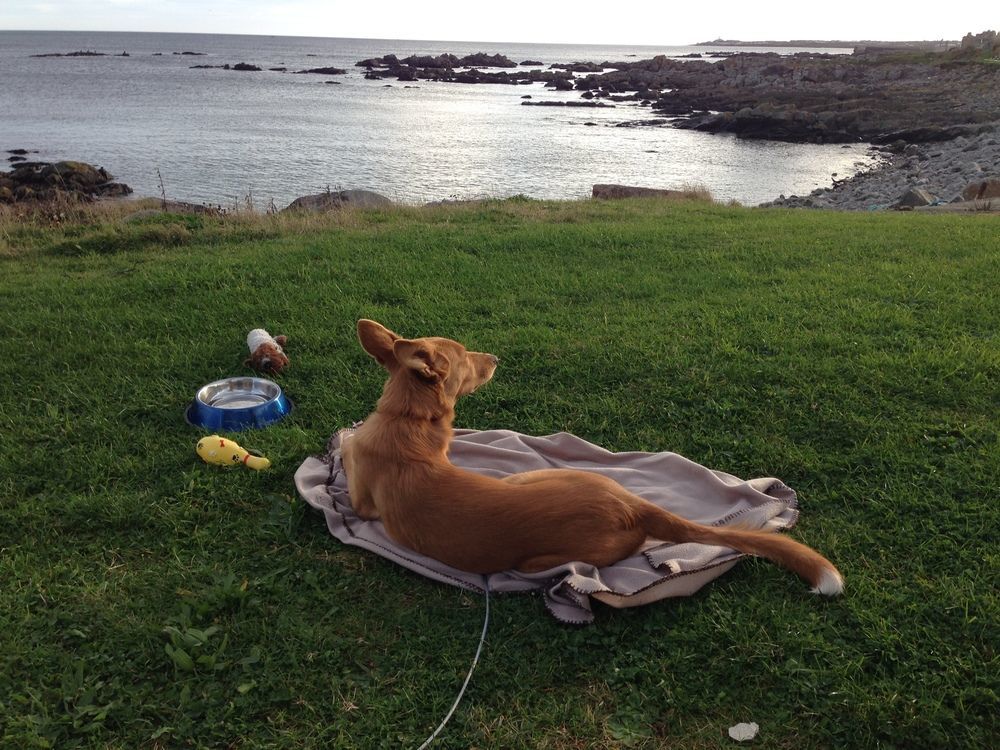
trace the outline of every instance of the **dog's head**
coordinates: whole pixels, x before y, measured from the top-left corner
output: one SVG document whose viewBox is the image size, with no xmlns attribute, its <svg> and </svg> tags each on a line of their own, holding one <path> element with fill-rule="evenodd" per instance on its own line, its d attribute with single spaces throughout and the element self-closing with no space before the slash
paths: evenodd
<svg viewBox="0 0 1000 750">
<path fill-rule="evenodd" d="M 375 321 L 363 319 L 357 323 L 358 337 L 363 348 L 390 373 L 390 378 L 406 378 L 414 385 L 434 386 L 451 405 L 460 397 L 472 393 L 492 378 L 499 360 L 492 354 L 468 351 L 461 343 L 447 338 L 433 337 L 405 339 Z"/>
</svg>

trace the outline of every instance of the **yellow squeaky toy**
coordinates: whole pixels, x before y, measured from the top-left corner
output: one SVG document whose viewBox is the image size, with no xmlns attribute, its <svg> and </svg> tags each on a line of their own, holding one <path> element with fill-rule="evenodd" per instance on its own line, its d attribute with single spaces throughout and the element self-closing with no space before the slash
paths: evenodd
<svg viewBox="0 0 1000 750">
<path fill-rule="evenodd" d="M 197 443 L 196 452 L 208 464 L 224 465 L 242 464 L 254 470 L 263 470 L 269 468 L 271 464 L 268 459 L 251 453 L 233 441 L 223 438 L 218 435 L 211 435 L 202 439 Z"/>
</svg>

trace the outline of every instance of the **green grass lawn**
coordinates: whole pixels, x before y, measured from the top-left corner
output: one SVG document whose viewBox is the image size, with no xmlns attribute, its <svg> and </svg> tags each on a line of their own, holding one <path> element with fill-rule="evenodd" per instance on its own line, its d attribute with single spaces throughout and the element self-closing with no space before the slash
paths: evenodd
<svg viewBox="0 0 1000 750">
<path fill-rule="evenodd" d="M 476 646 L 485 605 L 478 596 L 429 581 L 334 539 L 296 497 L 291 475 L 338 428 L 366 416 L 380 392 L 382 373 L 355 342 L 355 319 L 373 317 L 404 335 L 445 335 L 502 357 L 494 382 L 459 405 L 457 426 L 541 434 L 566 430 L 613 450 L 672 451 L 741 477 L 777 476 L 799 491 L 803 514 L 793 535 L 829 556 L 846 575 L 845 597 L 821 600 L 790 572 L 750 559 L 693 597 L 623 612 L 599 607 L 591 627 L 560 626 L 533 595 L 496 598 L 486 648 L 467 695 L 435 748 L 708 748 L 736 746 L 725 730 L 741 720 L 761 725 L 754 748 L 984 748 L 996 741 L 998 722 L 1000 407 L 1000 221 L 994 216 L 849 215 L 656 202 L 558 204 L 508 200 L 468 206 L 347 213 L 326 219 L 159 217 L 131 223 L 91 216 L 0 222 L 0 746 L 6 748 L 394 748 L 419 746 L 449 708 Z M 245 334 L 258 325 L 289 336 L 291 367 L 279 380 L 296 404 L 290 419 L 266 430 L 233 436 L 274 461 L 267 473 L 207 466 L 193 452 L 199 433 L 182 416 L 199 384 L 244 372 Z"/>
</svg>

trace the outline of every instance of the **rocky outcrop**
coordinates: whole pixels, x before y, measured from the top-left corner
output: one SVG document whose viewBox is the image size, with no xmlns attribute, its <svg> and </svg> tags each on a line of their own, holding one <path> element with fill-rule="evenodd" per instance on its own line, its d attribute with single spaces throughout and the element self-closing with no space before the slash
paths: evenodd
<svg viewBox="0 0 1000 750">
<path fill-rule="evenodd" d="M 966 201 L 985 200 L 1000 198 L 1000 177 L 994 177 L 988 179 L 971 182 L 964 188 L 961 194 L 962 199 Z"/>
<path fill-rule="evenodd" d="M 576 62 L 572 63 L 557 63 L 550 65 L 550 69 L 559 69 L 572 72 L 585 73 L 589 73 L 602 72 L 603 69 L 602 64 L 590 62 Z"/>
<path fill-rule="evenodd" d="M 567 90 L 573 90 L 572 74 L 561 70 L 515 70 L 511 71 L 481 70 L 481 68 L 518 68 L 518 64 L 503 55 L 480 53 L 461 57 L 448 53 L 436 56 L 414 55 L 400 59 L 394 54 L 357 61 L 354 66 L 367 69 L 363 77 L 372 81 L 390 77 L 405 82 L 428 80 L 444 82 L 500 84 L 512 85 L 542 82 L 552 86 L 560 85 Z"/>
<path fill-rule="evenodd" d="M 963 37 L 960 44 L 960 49 L 964 51 L 971 51 L 977 53 L 1000 53 L 1000 35 L 995 31 L 990 30 L 977 34 L 970 33 Z"/>
<path fill-rule="evenodd" d="M 459 66 L 490 67 L 513 68 L 518 67 L 517 63 L 500 54 L 495 54 L 491 55 L 479 52 L 459 59 Z"/>
<path fill-rule="evenodd" d="M 296 199 L 282 211 L 297 211 L 324 212 L 343 208 L 348 206 L 362 208 L 374 208 L 392 205 L 392 201 L 384 196 L 374 192 L 365 190 L 345 190 L 341 191 L 329 191 L 313 195 L 303 196 Z"/>
<path fill-rule="evenodd" d="M 24 201 L 48 201 L 58 199 L 88 200 L 98 197 L 121 197 L 132 193 L 131 188 L 125 184 L 113 182 L 113 178 L 106 170 L 82 162 L 64 161 L 54 163 L 26 161 L 15 165 L 11 172 L 0 172 L 0 203 L 12 203 Z"/>
<path fill-rule="evenodd" d="M 241 71 L 259 72 L 263 69 L 258 66 L 242 62 L 234 65 L 228 63 L 220 65 L 201 64 L 189 66 L 189 69 L 219 69 Z"/>
<path fill-rule="evenodd" d="M 888 137 L 916 142 L 974 134 L 978 126 L 996 120 L 1000 111 L 1000 66 L 968 59 L 958 51 L 935 55 L 928 52 L 874 56 L 801 53 L 783 56 L 770 53 L 739 53 L 715 63 L 699 60 L 679 60 L 660 55 L 652 59 L 602 64 L 615 70 L 576 79 L 575 87 L 605 97 L 633 92 L 632 96 L 651 100 L 654 112 L 676 117 L 675 126 L 713 132 L 730 132 L 746 138 L 764 138 L 802 142 L 872 141 Z"/>
<path fill-rule="evenodd" d="M 423 69 L 447 70 L 465 67 L 485 67 L 516 68 L 519 64 L 500 54 L 491 55 L 480 52 L 461 57 L 448 53 L 435 56 L 429 55 L 413 55 L 400 59 L 394 54 L 363 60 L 355 63 L 356 67 L 393 69 L 403 67 Z"/>
</svg>

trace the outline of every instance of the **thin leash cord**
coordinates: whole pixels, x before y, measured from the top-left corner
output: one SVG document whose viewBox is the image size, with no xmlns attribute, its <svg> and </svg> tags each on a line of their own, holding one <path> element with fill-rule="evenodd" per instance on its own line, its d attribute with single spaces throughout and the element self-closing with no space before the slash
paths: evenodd
<svg viewBox="0 0 1000 750">
<path fill-rule="evenodd" d="M 425 750 L 444 728 L 451 718 L 458 706 L 476 668 L 486 638 L 490 615 L 490 601 L 488 580 L 484 575 L 485 609 L 485 613 L 481 637 L 470 667 L 463 683 L 448 713 L 429 737 L 419 746 L 418 750 Z"/>
</svg>

